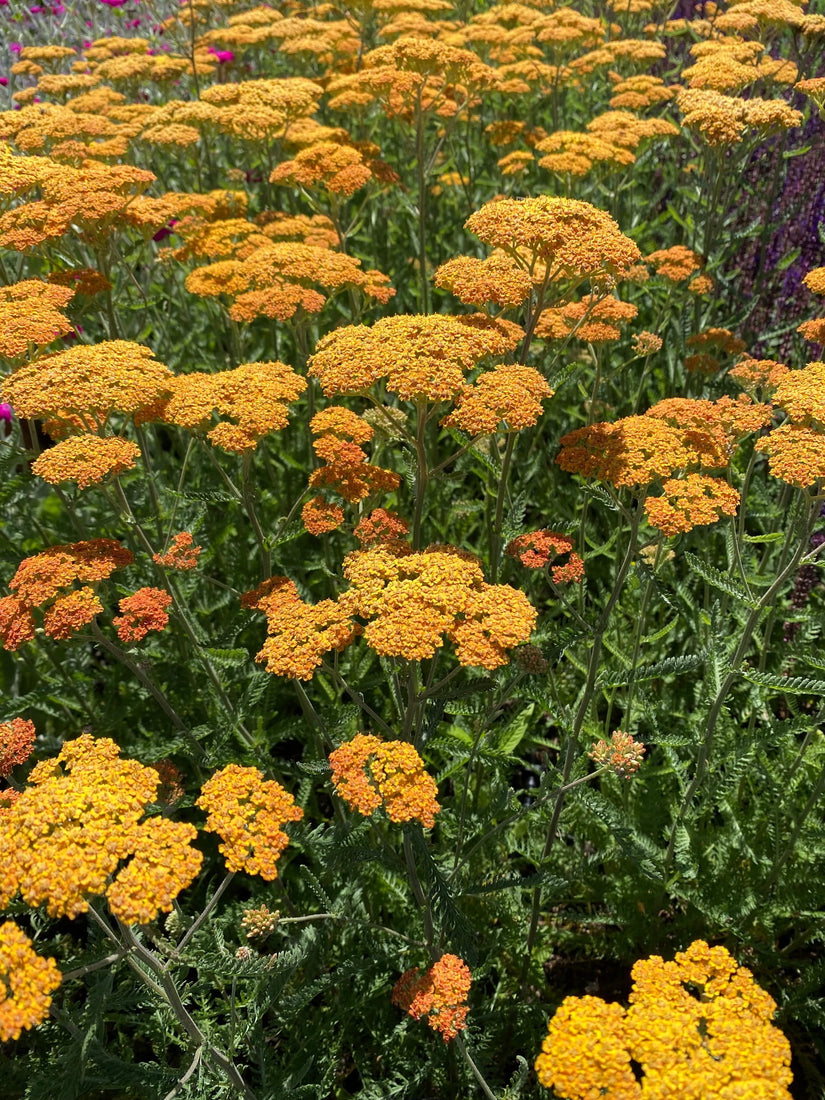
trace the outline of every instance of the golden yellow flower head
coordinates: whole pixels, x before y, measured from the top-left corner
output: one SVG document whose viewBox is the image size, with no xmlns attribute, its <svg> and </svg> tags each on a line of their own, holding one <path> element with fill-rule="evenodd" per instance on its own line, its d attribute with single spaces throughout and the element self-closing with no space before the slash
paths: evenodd
<svg viewBox="0 0 825 1100">
<path fill-rule="evenodd" d="M 5 992 L 0 1002 L 0 1041 L 4 1042 L 19 1038 L 22 1030 L 30 1028 L 43 1021 L 48 1015 L 53 991 L 60 985 L 61 975 L 54 960 L 37 955 L 30 940 L 14 922 L 6 921 L 0 927 L 0 982 Z"/>
<path fill-rule="evenodd" d="M 71 436 L 43 452 L 31 466 L 32 472 L 51 484 L 75 482 L 80 489 L 99 483 L 110 474 L 116 476 L 133 468 L 140 453 L 139 447 L 133 442 L 119 437 L 102 437 L 94 435 Z"/>
<path fill-rule="evenodd" d="M 74 288 L 53 285 L 36 280 L 27 280 L 0 288 L 0 356 L 13 361 L 25 356 L 31 348 L 44 346 L 72 331 L 72 324 L 62 311 L 74 294 Z"/>
<path fill-rule="evenodd" d="M 329 755 L 333 786 L 341 798 L 352 808 L 367 816 L 383 807 L 392 822 L 399 823 L 418 821 L 426 828 L 434 826 L 434 815 L 439 812 L 436 783 L 425 770 L 421 757 L 412 745 L 401 741 L 385 742 L 374 736 L 359 733 Z"/>
<path fill-rule="evenodd" d="M 230 764 L 214 774 L 204 785 L 196 804 L 208 813 L 205 830 L 218 833 L 221 839 L 219 847 L 225 858 L 227 869 L 260 876 L 268 882 L 278 877 L 277 861 L 290 840 L 282 828 L 286 823 L 302 820 L 303 811 L 285 789 L 274 781 L 266 780 L 257 768 Z"/>
</svg>

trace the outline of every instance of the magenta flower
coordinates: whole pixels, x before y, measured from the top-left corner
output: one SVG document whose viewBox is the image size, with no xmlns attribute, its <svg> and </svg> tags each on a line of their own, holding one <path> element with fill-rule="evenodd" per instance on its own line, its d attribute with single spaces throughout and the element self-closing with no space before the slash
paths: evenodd
<svg viewBox="0 0 825 1100">
<path fill-rule="evenodd" d="M 6 403 L 0 403 L 0 421 L 4 421 L 10 424 L 13 422 L 13 411 L 10 405 Z"/>
<path fill-rule="evenodd" d="M 234 53 L 229 50 L 220 50 L 210 46 L 208 51 L 215 57 L 220 64 L 230 63 L 230 62 L 234 61 Z"/>
</svg>

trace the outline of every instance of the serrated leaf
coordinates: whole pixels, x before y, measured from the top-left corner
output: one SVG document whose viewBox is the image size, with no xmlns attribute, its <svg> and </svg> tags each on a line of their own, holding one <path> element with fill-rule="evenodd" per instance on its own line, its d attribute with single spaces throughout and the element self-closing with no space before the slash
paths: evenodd
<svg viewBox="0 0 825 1100">
<path fill-rule="evenodd" d="M 759 606 L 758 602 L 753 600 L 742 587 L 720 571 L 689 552 L 685 552 L 684 558 L 690 569 L 713 587 L 718 589 L 735 599 L 746 607 L 755 608 Z"/>
<path fill-rule="evenodd" d="M 786 694 L 807 695 L 825 695 L 825 681 L 821 680 L 802 677 L 785 677 L 781 675 L 760 672 L 754 669 L 744 668 L 741 671 L 744 678 L 751 682 L 763 687 L 771 688 Z"/>
<path fill-rule="evenodd" d="M 600 686 L 607 687 L 623 687 L 633 683 L 660 678 L 666 675 L 679 674 L 702 666 L 706 658 L 706 654 L 692 654 L 667 659 L 648 665 L 640 666 L 624 675 L 616 678 L 607 673 L 599 681 Z"/>
</svg>

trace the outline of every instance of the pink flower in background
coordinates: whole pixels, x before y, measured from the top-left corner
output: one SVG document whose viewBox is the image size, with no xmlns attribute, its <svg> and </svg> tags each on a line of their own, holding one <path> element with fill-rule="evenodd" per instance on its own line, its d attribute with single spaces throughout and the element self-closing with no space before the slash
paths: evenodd
<svg viewBox="0 0 825 1100">
<path fill-rule="evenodd" d="M 213 47 L 209 47 L 209 51 L 218 61 L 221 64 L 229 63 L 234 61 L 234 53 L 229 50 L 220 50 Z"/>
<path fill-rule="evenodd" d="M 13 411 L 11 406 L 6 403 L 0 403 L 0 420 L 9 424 L 13 423 Z"/>
<path fill-rule="evenodd" d="M 17 42 L 13 42 L 9 44 L 9 49 L 11 53 L 19 54 L 23 48 L 21 43 Z"/>
<path fill-rule="evenodd" d="M 3 76 L 1 77 L 0 78 L 0 86 L 4 87 L 8 85 L 8 78 L 4 76 Z"/>
</svg>

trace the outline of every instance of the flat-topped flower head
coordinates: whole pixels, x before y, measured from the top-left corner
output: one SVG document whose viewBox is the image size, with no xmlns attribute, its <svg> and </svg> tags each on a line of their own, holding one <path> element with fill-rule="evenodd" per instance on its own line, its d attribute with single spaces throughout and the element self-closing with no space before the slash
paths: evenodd
<svg viewBox="0 0 825 1100">
<path fill-rule="evenodd" d="M 509 322 L 493 320 L 481 314 L 461 317 L 436 314 L 386 317 L 371 326 L 343 326 L 321 339 L 309 361 L 309 375 L 318 378 L 326 396 L 362 392 L 382 380 L 387 390 L 406 400 L 444 401 L 454 398 L 464 387 L 466 374 L 485 359 L 503 355 L 514 349 L 524 333 L 519 327 Z"/>
<path fill-rule="evenodd" d="M 0 777 L 6 778 L 10 774 L 14 767 L 25 762 L 33 751 L 36 733 L 34 724 L 30 721 L 18 717 L 9 721 L 0 723 Z"/>
<path fill-rule="evenodd" d="M 648 496 L 645 501 L 645 512 L 650 523 L 668 537 L 687 532 L 698 526 L 715 523 L 724 516 L 735 516 L 740 502 L 740 493 L 721 478 L 692 473 L 677 479 L 668 479 L 663 483 L 661 496 Z"/>
<path fill-rule="evenodd" d="M 466 227 L 488 245 L 502 249 L 519 260 L 528 272 L 534 274 L 539 264 L 544 265 L 548 278 L 578 283 L 586 279 L 592 282 L 610 284 L 626 276 L 632 265 L 640 261 L 641 253 L 633 241 L 621 233 L 614 219 L 604 211 L 582 201 L 545 195 L 532 198 L 495 200 L 486 204 L 468 219 Z"/>
<path fill-rule="evenodd" d="M 43 347 L 72 331 L 72 324 L 62 311 L 74 294 L 74 288 L 53 285 L 32 279 L 0 288 L 0 357 L 10 360 L 16 360 L 26 356 L 31 348 Z"/>
<path fill-rule="evenodd" d="M 554 392 L 540 373 L 533 368 L 516 364 L 504 364 L 481 374 L 473 385 L 467 386 L 457 398 L 455 410 L 441 421 L 444 426 L 462 429 L 472 435 L 493 434 L 499 430 L 518 431 L 534 425 L 542 414 L 542 400 L 552 397 Z"/>
<path fill-rule="evenodd" d="M 3 396 L 13 407 L 18 416 L 26 418 L 43 418 L 60 421 L 68 418 L 74 428 L 77 416 L 88 431 L 104 423 L 109 415 L 116 413 L 131 415 L 167 395 L 173 375 L 169 369 L 154 359 L 151 349 L 129 341 L 115 340 L 92 345 L 76 345 L 61 352 L 39 359 L 37 363 L 20 367 L 3 384 Z"/>
<path fill-rule="evenodd" d="M 134 559 L 132 553 L 115 540 L 100 538 L 69 544 L 56 545 L 21 562 L 8 585 L 16 597 L 32 608 L 40 606 L 76 581 L 91 582 L 107 579 L 117 569 L 131 564 Z"/>
<path fill-rule="evenodd" d="M 367 816 L 383 807 L 391 821 L 398 823 L 417 821 L 426 828 L 433 828 L 435 814 L 439 812 L 436 783 L 425 770 L 421 757 L 412 745 L 401 741 L 384 742 L 372 735 L 358 734 L 350 741 L 346 742 L 331 753 L 329 759 L 332 770 L 332 783 L 339 796 L 352 808 Z"/>
<path fill-rule="evenodd" d="M 168 550 L 164 553 L 153 553 L 153 561 L 166 568 L 182 571 L 189 570 L 196 568 L 202 547 L 194 545 L 194 539 L 192 533 L 184 531 L 173 536 Z"/>
<path fill-rule="evenodd" d="M 789 371 L 782 376 L 776 388 L 773 398 L 774 403 L 784 409 L 794 423 L 810 425 L 814 422 L 825 426 L 825 362 L 815 360 L 802 369 Z"/>
<path fill-rule="evenodd" d="M 532 281 L 528 273 L 506 254 L 494 254 L 484 259 L 466 256 L 460 256 L 448 261 L 437 269 L 432 278 L 436 286 L 450 292 L 462 302 L 478 307 L 491 303 L 505 309 L 515 308 L 523 304 L 530 296 L 532 289 Z"/>
<path fill-rule="evenodd" d="M 121 641 L 128 643 L 140 641 L 151 631 L 163 631 L 168 624 L 169 618 L 167 611 L 172 603 L 172 595 L 163 589 L 144 587 L 119 602 L 120 615 L 113 618 L 113 623 Z"/>
<path fill-rule="evenodd" d="M 20 1038 L 22 1030 L 31 1028 L 47 1018 L 52 999 L 51 995 L 61 983 L 61 974 L 54 960 L 39 956 L 32 947 L 32 942 L 14 922 L 6 921 L 0 927 L 0 988 L 4 991 L 0 1003 L 0 1041 L 4 1042 Z"/>
<path fill-rule="evenodd" d="M 768 455 L 770 473 L 774 477 L 802 489 L 807 489 L 825 477 L 825 432 L 805 425 L 788 422 L 777 427 L 755 444 L 755 450 Z"/>
<path fill-rule="evenodd" d="M 87 734 L 64 744 L 56 759 L 39 763 L 29 775 L 29 785 L 0 821 L 0 866 L 0 904 L 6 905 L 18 892 L 31 907 L 44 904 L 51 917 L 73 917 L 86 911 L 94 896 L 107 896 L 112 913 L 129 923 L 145 923 L 171 908 L 174 897 L 192 881 L 199 869 L 203 856 L 189 844 L 197 833 L 193 826 L 157 818 L 144 819 L 145 811 L 154 801 L 160 779 L 155 769 L 121 758 L 118 746 L 109 739 L 95 739 Z"/>
<path fill-rule="evenodd" d="M 103 437 L 89 434 L 68 437 L 42 453 L 31 465 L 32 472 L 51 484 L 75 483 L 80 490 L 101 482 L 110 475 L 117 476 L 133 468 L 140 454 L 140 449 L 133 441 L 116 436 Z"/>
<path fill-rule="evenodd" d="M 526 567 L 536 569 L 543 568 L 559 557 L 568 556 L 566 562 L 552 565 L 551 575 L 555 584 L 581 581 L 584 575 L 584 563 L 580 556 L 573 551 L 573 540 L 564 534 L 545 529 L 521 534 L 509 542 L 505 548 L 506 554 L 517 559 Z"/>
<path fill-rule="evenodd" d="M 454 1037 L 465 1028 L 469 1008 L 466 1002 L 472 981 L 470 969 L 460 957 L 452 954 L 445 954 L 422 974 L 417 967 L 405 972 L 394 986 L 392 997 L 393 1002 L 416 1020 L 424 1018 L 433 1030 L 440 1032 L 445 1042 Z"/>
<path fill-rule="evenodd" d="M 208 813 L 205 829 L 218 834 L 221 839 L 219 847 L 229 871 L 244 871 L 270 882 L 278 877 L 277 861 L 290 841 L 282 826 L 302 819 L 303 811 L 288 792 L 275 781 L 266 780 L 258 768 L 230 764 L 213 775 L 204 785 L 196 804 Z"/>
</svg>

